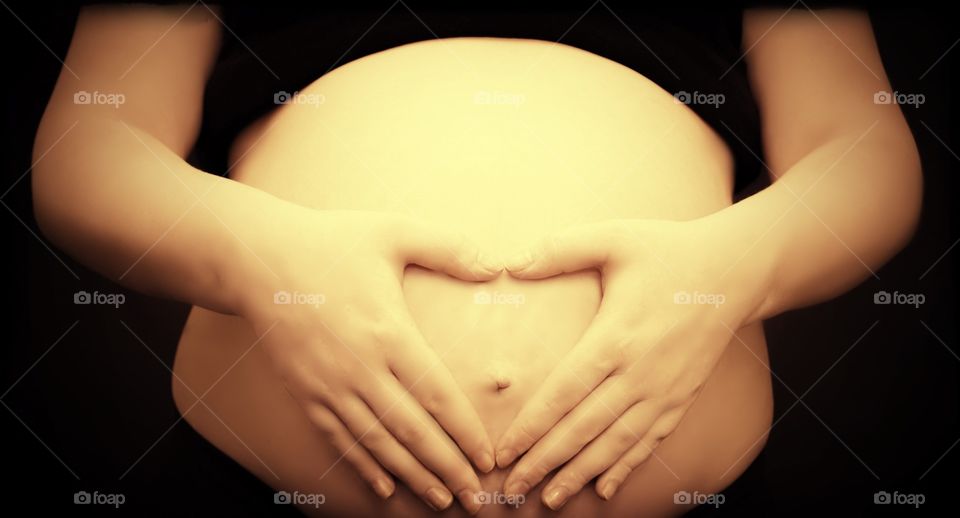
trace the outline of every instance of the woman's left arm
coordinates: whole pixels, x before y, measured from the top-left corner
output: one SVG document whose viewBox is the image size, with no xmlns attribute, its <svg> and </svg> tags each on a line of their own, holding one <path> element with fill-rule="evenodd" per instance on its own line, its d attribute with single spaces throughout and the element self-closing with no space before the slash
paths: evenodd
<svg viewBox="0 0 960 518">
<path fill-rule="evenodd" d="M 571 228 L 550 236 L 506 265 L 515 277 L 534 279 L 593 267 L 602 271 L 603 297 L 598 313 L 584 335 L 521 411 L 497 445 L 497 464 L 503 467 L 520 458 L 503 485 L 506 493 L 526 493 L 556 467 L 564 466 L 543 490 L 543 502 L 555 510 L 597 476 L 596 492 L 609 499 L 628 475 L 674 430 L 709 376 L 736 329 L 788 310 L 822 301 L 845 292 L 869 276 L 907 243 L 919 219 L 922 191 L 920 161 L 913 138 L 886 77 L 866 13 L 842 10 L 781 12 L 762 10 L 745 14 L 743 46 L 762 114 L 766 163 L 773 182 L 770 187 L 721 211 L 693 221 L 614 220 Z"/>
</svg>

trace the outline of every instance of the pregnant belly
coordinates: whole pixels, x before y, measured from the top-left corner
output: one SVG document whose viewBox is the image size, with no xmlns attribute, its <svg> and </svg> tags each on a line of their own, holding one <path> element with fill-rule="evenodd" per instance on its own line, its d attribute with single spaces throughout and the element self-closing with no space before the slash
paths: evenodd
<svg viewBox="0 0 960 518">
<path fill-rule="evenodd" d="M 634 71 L 590 53 L 567 46 L 532 40 L 458 38 L 410 44 L 356 60 L 322 77 L 245 132 L 234 145 L 232 178 L 317 210 L 341 208 L 401 212 L 455 226 L 477 241 L 486 254 L 503 257 L 544 234 L 575 224 L 614 218 L 691 219 L 731 204 L 731 155 L 717 135 L 685 106 L 674 103 L 672 96 Z M 374 514 L 382 512 L 429 513 L 426 507 L 402 489 L 387 503 L 378 502 L 320 435 L 312 429 L 270 369 L 249 327 L 240 319 L 194 308 L 182 335 L 175 366 L 174 396 L 187 421 L 209 440 L 277 489 L 325 494 L 326 504 L 309 512 Z M 487 283 L 467 283 L 416 267 L 407 267 L 403 286 L 409 308 L 422 332 L 475 405 L 494 442 L 547 375 L 581 335 L 598 308 L 601 295 L 598 273 L 590 270 L 539 281 L 519 281 L 506 275 Z M 760 325 L 740 330 L 678 430 L 660 445 L 657 456 L 634 474 L 612 502 L 603 502 L 588 490 L 566 505 L 567 512 L 679 512 L 671 495 L 678 490 L 719 490 L 735 479 L 762 447 L 771 412 L 770 383 Z M 481 478 L 488 491 L 498 491 L 506 471 L 497 470 Z M 535 514 L 546 509 L 532 501 L 520 513 Z M 492 504 L 483 513 L 501 512 Z"/>
</svg>

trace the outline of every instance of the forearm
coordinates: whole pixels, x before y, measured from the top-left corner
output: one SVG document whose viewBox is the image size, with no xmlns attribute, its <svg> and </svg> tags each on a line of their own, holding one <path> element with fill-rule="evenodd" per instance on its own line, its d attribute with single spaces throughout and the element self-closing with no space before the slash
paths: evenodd
<svg viewBox="0 0 960 518">
<path fill-rule="evenodd" d="M 34 208 L 39 226 L 49 239 L 80 262 L 116 282 L 136 290 L 230 313 L 237 309 L 237 279 L 252 269 L 270 275 L 251 249 L 293 205 L 254 188 L 195 169 L 158 140 L 119 119 L 85 118 L 42 158 L 33 171 Z"/>
<path fill-rule="evenodd" d="M 847 132 L 824 142 L 787 169 L 770 187 L 753 196 L 705 218 L 705 223 L 737 250 L 728 272 L 735 278 L 755 277 L 760 294 L 757 307 L 747 322 L 765 319 L 790 309 L 816 303 L 841 294 L 871 275 L 905 245 L 912 234 L 919 216 L 922 188 L 920 165 L 912 139 L 901 132 L 882 133 L 882 122 L 872 132 Z"/>
</svg>

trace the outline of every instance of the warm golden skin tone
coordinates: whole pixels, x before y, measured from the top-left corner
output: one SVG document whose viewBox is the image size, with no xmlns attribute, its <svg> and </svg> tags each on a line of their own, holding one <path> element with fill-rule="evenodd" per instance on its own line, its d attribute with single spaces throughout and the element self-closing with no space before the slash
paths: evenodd
<svg viewBox="0 0 960 518">
<path fill-rule="evenodd" d="M 345 464 L 386 495 L 401 481 L 387 508 L 426 511 L 414 495 L 443 506 L 457 494 L 463 507 L 476 511 L 472 491 L 536 486 L 546 472 L 562 468 L 538 490 L 554 508 L 596 475 L 598 494 L 623 485 L 608 504 L 584 492 L 566 502 L 565 510 L 678 512 L 661 500 L 680 488 L 722 489 L 746 466 L 742 461 L 721 480 L 718 475 L 761 438 L 770 415 L 761 319 L 839 294 L 881 265 L 909 239 L 919 213 L 920 171 L 915 146 L 897 105 L 873 105 L 873 92 L 889 88 L 865 15 L 845 12 L 802 13 L 747 13 L 743 42 L 763 116 L 767 162 L 776 180 L 770 189 L 730 207 L 729 159 L 720 142 L 699 120 L 635 75 L 619 75 L 621 110 L 647 110 L 633 146 L 664 134 L 659 122 L 678 122 L 678 138 L 691 139 L 681 153 L 657 147 L 649 160 L 670 168 L 657 176 L 633 173 L 617 154 L 563 154 L 563 161 L 494 162 L 495 153 L 468 156 L 454 133 L 449 102 L 395 105 L 393 114 L 404 126 L 360 125 L 352 130 L 370 141 L 350 158 L 318 128 L 310 107 L 288 110 L 315 122 L 297 126 L 298 115 L 286 116 L 287 131 L 311 131 L 330 153 L 315 155 L 287 139 L 250 152 L 232 181 L 198 171 L 182 161 L 197 135 L 204 80 L 216 50 L 218 23 L 190 15 L 146 52 L 181 13 L 160 9 L 133 9 L 83 13 L 66 62 L 76 74 L 62 73 L 37 137 L 33 182 L 37 219 L 48 238 L 82 262 L 127 286 L 236 316 L 226 317 L 196 309 L 185 333 L 177 366 L 181 410 L 210 386 L 261 335 L 261 341 L 221 382 L 233 392 L 212 391 L 186 418 L 222 448 L 276 487 L 303 487 L 328 494 L 327 511 L 378 507 Z M 511 268 L 490 284 L 502 293 L 524 285 L 524 323 L 554 330 L 548 367 L 511 376 L 502 361 L 495 377 L 475 370 L 484 357 L 443 355 L 474 316 L 488 333 L 469 352 L 517 338 L 503 307 L 450 304 L 477 289 L 466 281 L 492 280 L 501 259 Z M 555 150 L 576 151 L 557 116 L 565 108 L 596 128 L 605 104 L 545 102 L 538 118 L 536 84 L 518 83 L 531 91 L 521 111 Z M 216 438 L 210 410 L 266 444 L 287 441 L 298 455 L 240 445 Z M 604 190 L 605 204 L 593 211 L 597 197 L 575 198 L 584 186 L 561 172 L 565 164 L 595 181 L 623 177 L 634 186 Z M 330 122 L 365 122 L 362 105 L 326 92 Z M 678 290 L 725 293 L 722 311 L 669 303 Z M 127 102 L 119 108 L 71 104 L 76 90 L 124 92 Z M 438 130 L 450 140 L 445 148 L 402 147 L 386 154 L 400 130 L 406 138 Z M 322 307 L 273 304 L 273 294 L 279 290 L 326 294 Z M 310 488 L 311 456 L 333 465 L 339 449 L 348 453 L 321 484 Z M 508 258 L 529 241 L 560 231 L 551 248 L 534 244 L 527 268 Z M 503 105 L 467 121 L 501 131 Z M 576 67 L 599 63 L 584 52 L 556 50 L 558 64 L 581 58 Z M 677 287 L 652 259 L 648 249 L 658 250 L 684 284 Z M 511 70 L 491 70 L 472 78 L 464 74 L 452 79 L 456 88 Z M 595 142 L 616 150 L 629 135 L 614 130 Z M 576 452 L 616 417 L 622 438 L 609 434 Z M 372 170 L 387 178 L 386 187 L 373 180 L 332 173 Z M 536 314 L 538 294 L 546 307 L 569 312 L 566 319 Z M 481 200 L 496 200 L 499 220 L 475 208 Z M 497 456 L 504 468 L 485 475 L 496 449 L 519 454 Z M 614 377 L 639 390 L 601 391 Z M 585 426 L 565 435 L 564 410 Z M 522 281 L 513 277 L 546 277 L 564 270 L 585 270 L 540 281 Z M 387 205 L 406 187 L 413 193 L 405 205 Z M 489 393 L 498 376 L 512 382 L 501 394 Z M 739 408 L 742 425 L 726 429 L 712 425 L 731 420 Z M 529 514 L 545 509 L 533 500 L 521 508 Z M 523 64 L 523 52 L 509 49 L 510 62 Z M 596 73 L 616 75 L 602 59 Z M 200 345 L 224 345 L 203 357 Z M 269 411 L 281 426 L 262 426 Z M 684 473 L 682 482 L 670 475 L 666 465 Z M 377 92 L 379 77 L 371 74 L 368 88 Z M 442 169 L 421 167 L 426 155 Z M 289 476 L 278 481 L 263 465 Z M 250 450 L 272 456 L 260 464 Z M 336 90 L 336 72 L 323 80 Z M 530 359 L 501 355 L 526 366 Z M 663 462 L 648 459 L 651 445 Z M 358 73 L 349 84 L 366 84 Z"/>
<path fill-rule="evenodd" d="M 316 210 L 354 209 L 398 211 L 461 229 L 488 255 L 505 256 L 551 232 L 618 217 L 690 220 L 730 205 L 731 161 L 723 144 L 704 123 L 657 86 L 623 66 L 570 47 L 534 41 L 464 38 L 408 45 L 352 62 L 301 90 L 303 97 L 325 95 L 323 105 L 287 105 L 240 137 L 232 155 L 242 157 L 230 174 L 238 181 Z M 530 282 L 504 275 L 480 285 L 411 266 L 403 278 L 404 298 L 419 328 L 476 409 L 490 438 L 496 441 L 594 318 L 602 298 L 598 273 L 585 271 Z M 244 355 L 257 336 L 240 320 L 196 309 L 185 328 L 178 352 L 174 392 L 188 422 L 269 484 L 304 493 L 324 493 L 328 498 L 320 512 L 375 515 L 382 504 L 369 495 L 331 445 L 311 429 L 257 347 Z M 632 477 L 620 497 L 608 503 L 587 491 L 564 509 L 571 516 L 677 512 L 672 495 L 678 490 L 714 492 L 737 477 L 762 447 L 772 410 L 765 346 L 759 324 L 743 329 L 697 406 L 641 476 Z M 430 512 L 404 488 L 391 498 L 388 509 L 399 515 Z M 492 105 L 474 102 L 478 90 L 525 95 L 521 105 Z M 480 476 L 485 491 L 502 491 L 509 467 Z M 650 289 L 673 274 L 662 265 L 652 264 L 642 289 Z M 524 298 L 521 303 L 475 304 L 477 292 Z M 521 509 L 526 516 L 549 512 L 533 497 Z M 341 277 L 339 266 L 316 268 L 317 278 Z M 510 507 L 490 505 L 481 510 L 483 516 L 512 513 Z M 203 399 L 216 415 L 193 403 L 215 382 L 217 387 Z M 351 254 L 339 264 L 351 268 Z"/>
</svg>

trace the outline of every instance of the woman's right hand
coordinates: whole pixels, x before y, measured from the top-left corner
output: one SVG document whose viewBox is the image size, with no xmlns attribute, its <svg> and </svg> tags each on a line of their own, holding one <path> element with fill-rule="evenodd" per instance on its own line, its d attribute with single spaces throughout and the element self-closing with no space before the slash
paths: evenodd
<svg viewBox="0 0 960 518">
<path fill-rule="evenodd" d="M 288 390 L 310 419 L 383 499 L 393 494 L 394 485 L 386 467 L 436 510 L 447 508 L 455 495 L 471 514 L 479 510 L 480 481 L 462 451 L 485 473 L 494 467 L 493 449 L 480 418 L 440 358 L 420 334 L 406 306 L 401 284 L 406 265 L 415 264 L 468 281 L 486 281 L 498 276 L 501 267 L 483 260 L 476 246 L 447 228 L 398 214 L 356 211 L 319 211 L 295 208 L 275 222 L 270 235 L 251 244 L 251 257 L 240 261 L 245 286 L 238 295 L 240 315 L 251 323 Z"/>
</svg>

